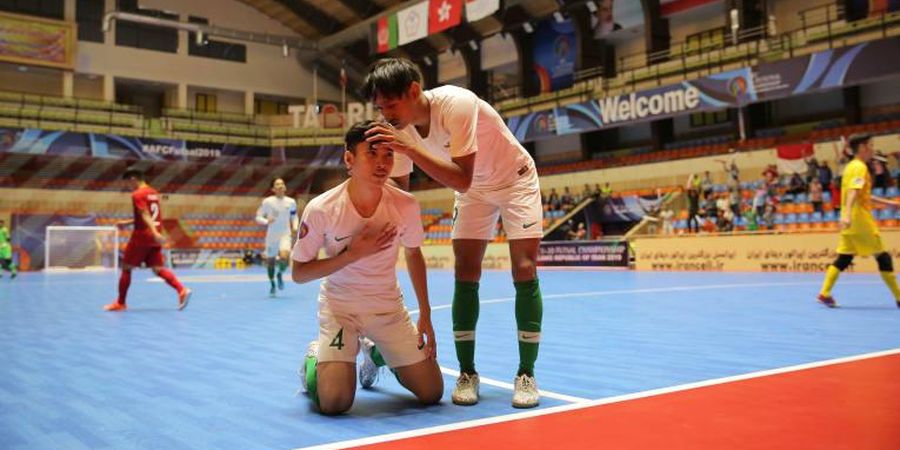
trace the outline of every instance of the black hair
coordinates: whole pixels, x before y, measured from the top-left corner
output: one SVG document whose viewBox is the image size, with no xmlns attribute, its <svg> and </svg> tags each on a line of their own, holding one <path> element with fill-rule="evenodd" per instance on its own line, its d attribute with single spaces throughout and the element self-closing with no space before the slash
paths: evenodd
<svg viewBox="0 0 900 450">
<path fill-rule="evenodd" d="M 404 95 L 413 82 L 422 83 L 422 75 L 417 65 L 408 59 L 402 58 L 386 58 L 376 61 L 370 65 L 364 82 L 363 93 L 370 100 L 379 95 L 389 98 L 397 98 Z"/>
<path fill-rule="evenodd" d="M 354 123 L 347 131 L 345 135 L 345 150 L 355 154 L 357 145 L 365 141 L 366 137 L 365 133 L 378 122 L 370 120 Z"/>
<path fill-rule="evenodd" d="M 866 133 L 852 134 L 848 139 L 848 145 L 855 156 L 858 151 L 860 145 L 865 143 L 872 139 L 871 135 Z"/>
<path fill-rule="evenodd" d="M 122 175 L 122 179 L 125 180 L 132 178 L 134 178 L 140 181 L 144 181 L 144 172 L 138 168 L 132 167 L 127 169 Z"/>
<path fill-rule="evenodd" d="M 274 188 L 274 185 L 276 181 L 281 180 L 284 182 L 284 179 L 281 177 L 277 177 L 273 179 L 270 184 L 270 188 Z"/>
</svg>

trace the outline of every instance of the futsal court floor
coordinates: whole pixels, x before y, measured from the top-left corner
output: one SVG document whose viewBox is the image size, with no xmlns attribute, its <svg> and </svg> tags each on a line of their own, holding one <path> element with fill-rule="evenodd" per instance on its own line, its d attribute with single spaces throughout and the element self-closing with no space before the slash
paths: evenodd
<svg viewBox="0 0 900 450">
<path fill-rule="evenodd" d="M 187 310 L 177 312 L 175 294 L 148 271 L 135 271 L 127 313 L 105 313 L 101 307 L 115 297 L 115 273 L 23 273 L 16 280 L 0 279 L 0 449 L 273 449 L 349 447 L 455 449 L 812 449 L 895 450 L 900 448 L 900 313 L 877 275 L 845 274 L 834 291 L 842 307 L 831 311 L 814 302 L 821 274 L 654 273 L 547 270 L 540 273 L 544 302 L 544 324 L 536 377 L 543 394 L 541 405 L 531 411 L 511 408 L 512 383 L 518 360 L 512 283 L 507 271 L 486 271 L 481 284 L 481 306 L 476 345 L 476 366 L 482 378 L 480 403 L 465 408 L 449 402 L 456 368 L 451 329 L 452 272 L 429 270 L 432 317 L 438 340 L 438 361 L 444 370 L 445 396 L 439 405 L 421 408 L 387 371 L 372 390 L 359 390 L 351 412 L 339 417 L 320 417 L 304 396 L 294 396 L 300 384 L 296 373 L 308 342 L 316 337 L 316 281 L 302 286 L 291 283 L 272 300 L 262 268 L 239 271 L 177 270 L 177 274 L 195 293 Z M 405 273 L 399 274 L 410 310 L 417 308 Z"/>
</svg>

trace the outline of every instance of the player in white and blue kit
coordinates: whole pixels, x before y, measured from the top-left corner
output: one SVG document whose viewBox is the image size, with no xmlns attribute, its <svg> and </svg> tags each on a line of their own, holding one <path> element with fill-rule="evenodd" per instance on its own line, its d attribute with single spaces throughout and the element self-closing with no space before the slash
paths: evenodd
<svg viewBox="0 0 900 450">
<path fill-rule="evenodd" d="M 268 277 L 270 282 L 270 296 L 274 297 L 276 293 L 276 279 L 278 289 L 284 289 L 283 272 L 286 270 L 291 249 L 291 238 L 295 235 L 298 224 L 297 205 L 295 200 L 285 196 L 286 188 L 284 180 L 276 177 L 271 186 L 274 195 L 265 198 L 256 213 L 256 220 L 259 224 L 268 226 L 265 241 L 265 253 Z"/>
</svg>

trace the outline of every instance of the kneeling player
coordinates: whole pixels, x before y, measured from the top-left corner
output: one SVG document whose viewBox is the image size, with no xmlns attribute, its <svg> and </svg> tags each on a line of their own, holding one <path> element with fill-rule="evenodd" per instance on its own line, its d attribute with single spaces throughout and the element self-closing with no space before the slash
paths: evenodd
<svg viewBox="0 0 900 450">
<path fill-rule="evenodd" d="M 365 133 L 374 123 L 364 122 L 352 126 L 346 135 L 344 161 L 350 172 L 349 180 L 322 194 L 309 203 L 303 214 L 297 241 L 292 251 L 294 281 L 301 283 L 323 278 L 319 298 L 319 337 L 309 345 L 301 373 L 303 386 L 323 414 L 340 414 L 351 408 L 355 395 L 356 373 L 356 356 L 360 348 L 359 336 L 365 336 L 374 341 L 376 348 L 366 346 L 366 360 L 391 367 L 401 384 L 408 389 L 424 404 L 436 404 L 443 394 L 443 380 L 435 358 L 436 347 L 428 300 L 425 263 L 420 248 L 424 236 L 418 203 L 412 195 L 386 184 L 393 165 L 393 151 L 385 147 L 378 148 L 366 142 Z M 418 327 L 413 324 L 403 302 L 395 272 L 399 246 L 403 246 L 410 276 L 419 304 Z M 317 255 L 323 247 L 326 257 L 318 260 Z"/>
</svg>

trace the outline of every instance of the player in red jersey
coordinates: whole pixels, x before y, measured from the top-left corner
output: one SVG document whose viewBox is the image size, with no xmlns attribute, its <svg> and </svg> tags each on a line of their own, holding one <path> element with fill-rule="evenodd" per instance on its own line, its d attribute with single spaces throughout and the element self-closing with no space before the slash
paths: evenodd
<svg viewBox="0 0 900 450">
<path fill-rule="evenodd" d="M 122 177 L 132 187 L 133 219 L 119 222 L 116 226 L 134 225 L 134 230 L 125 250 L 118 288 L 119 293 L 117 300 L 103 307 L 107 311 L 125 311 L 127 291 L 130 285 L 132 268 L 139 267 L 143 263 L 178 292 L 178 310 L 185 308 L 192 293 L 190 289 L 184 287 L 170 270 L 165 267 L 162 252 L 162 246 L 166 240 L 159 230 L 162 220 L 159 193 L 145 182 L 143 173 L 137 169 L 131 168 L 126 170 Z"/>
</svg>

